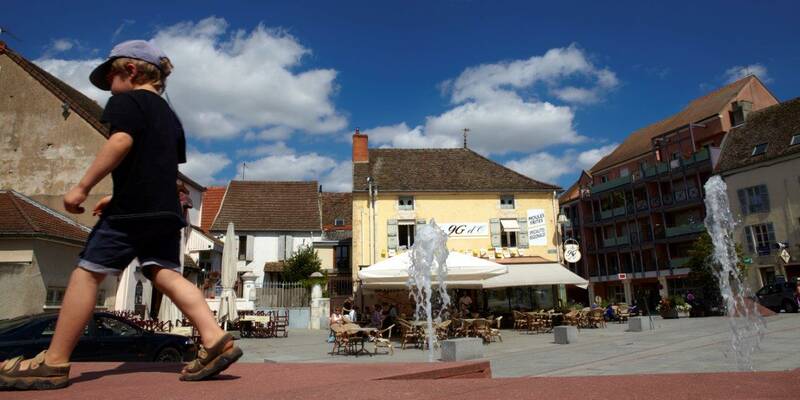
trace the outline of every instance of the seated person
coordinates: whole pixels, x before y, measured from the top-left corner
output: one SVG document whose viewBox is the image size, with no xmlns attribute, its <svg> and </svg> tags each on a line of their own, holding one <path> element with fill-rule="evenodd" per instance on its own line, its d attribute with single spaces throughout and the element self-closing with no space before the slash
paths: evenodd
<svg viewBox="0 0 800 400">
<path fill-rule="evenodd" d="M 384 318 L 382 311 L 382 307 L 381 304 L 376 304 L 373 312 L 371 317 L 370 326 L 373 327 L 380 329 L 382 326 Z"/>
</svg>

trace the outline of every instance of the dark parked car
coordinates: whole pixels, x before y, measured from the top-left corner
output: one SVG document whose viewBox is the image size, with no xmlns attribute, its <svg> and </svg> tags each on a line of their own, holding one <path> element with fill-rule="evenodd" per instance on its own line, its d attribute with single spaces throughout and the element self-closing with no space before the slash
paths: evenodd
<svg viewBox="0 0 800 400">
<path fill-rule="evenodd" d="M 189 338 L 178 335 L 145 331 L 127 320 L 109 313 L 95 312 L 79 341 L 72 355 L 72 361 L 144 361 L 175 362 L 188 361 L 195 358 L 197 345 Z M 58 313 L 46 313 L 37 315 L 0 321 L 0 360 L 20 355 L 31 358 L 48 347 L 55 329 Z"/>
<path fill-rule="evenodd" d="M 764 286 L 756 292 L 756 296 L 760 304 L 778 313 L 782 308 L 786 312 L 798 312 L 798 306 L 796 296 L 797 282 L 782 282 Z"/>
</svg>

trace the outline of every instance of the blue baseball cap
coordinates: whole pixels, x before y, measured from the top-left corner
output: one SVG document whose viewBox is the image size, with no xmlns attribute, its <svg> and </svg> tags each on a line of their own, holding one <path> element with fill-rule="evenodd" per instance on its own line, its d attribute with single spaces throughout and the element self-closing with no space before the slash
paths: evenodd
<svg viewBox="0 0 800 400">
<path fill-rule="evenodd" d="M 117 45 L 112 49 L 108 59 L 93 70 L 89 78 L 92 84 L 102 90 L 110 91 L 110 85 L 106 78 L 114 60 L 120 58 L 129 58 L 141 60 L 152 64 L 161 70 L 161 59 L 166 57 L 163 51 L 147 41 L 141 40 L 130 40 Z"/>
</svg>

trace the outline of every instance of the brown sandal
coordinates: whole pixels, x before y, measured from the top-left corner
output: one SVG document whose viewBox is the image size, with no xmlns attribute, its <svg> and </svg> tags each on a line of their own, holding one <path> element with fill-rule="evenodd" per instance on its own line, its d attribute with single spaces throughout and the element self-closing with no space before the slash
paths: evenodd
<svg viewBox="0 0 800 400">
<path fill-rule="evenodd" d="M 5 361 L 0 372 L 0 388 L 27 390 L 43 390 L 63 388 L 69 385 L 69 378 L 70 364 L 49 365 L 45 363 L 45 357 L 46 351 L 42 351 L 37 356 L 30 360 L 29 368 L 24 370 L 20 369 L 24 357 L 20 356 Z"/>
<path fill-rule="evenodd" d="M 226 369 L 233 363 L 239 359 L 243 354 L 241 349 L 232 344 L 233 338 L 230 334 L 225 334 L 217 343 L 207 349 L 202 346 L 198 352 L 198 357 L 187 365 L 184 369 L 180 378 L 183 381 L 197 381 L 207 379 L 217 375 Z"/>
</svg>

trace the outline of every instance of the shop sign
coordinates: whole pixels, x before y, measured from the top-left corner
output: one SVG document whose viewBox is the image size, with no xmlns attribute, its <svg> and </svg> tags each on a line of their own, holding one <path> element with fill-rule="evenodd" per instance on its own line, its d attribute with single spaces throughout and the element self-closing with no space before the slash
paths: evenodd
<svg viewBox="0 0 800 400">
<path fill-rule="evenodd" d="M 579 245 L 575 239 L 569 239 L 566 240 L 563 246 L 564 248 L 564 260 L 570 263 L 574 263 L 578 262 L 581 258 L 581 254 L 579 250 Z"/>
<path fill-rule="evenodd" d="M 743 259 L 743 263 L 747 265 L 753 264 L 752 263 L 753 261 L 751 257 L 744 257 Z"/>
<path fill-rule="evenodd" d="M 453 239 L 462 238 L 487 237 L 489 233 L 489 228 L 487 223 L 457 222 L 453 223 L 443 223 L 439 224 L 440 228 L 449 235 L 449 238 L 455 238 Z"/>
<path fill-rule="evenodd" d="M 627 274 L 625 273 L 618 273 L 618 279 L 621 280 L 626 280 L 627 278 Z"/>
<path fill-rule="evenodd" d="M 780 258 L 784 261 L 782 262 L 787 263 L 789 262 L 791 258 L 789 253 L 785 248 L 783 249 L 782 249 L 780 253 Z"/>
<path fill-rule="evenodd" d="M 547 231 L 545 219 L 545 214 L 543 209 L 527 209 L 528 231 L 529 246 L 543 246 L 547 245 Z"/>
</svg>

